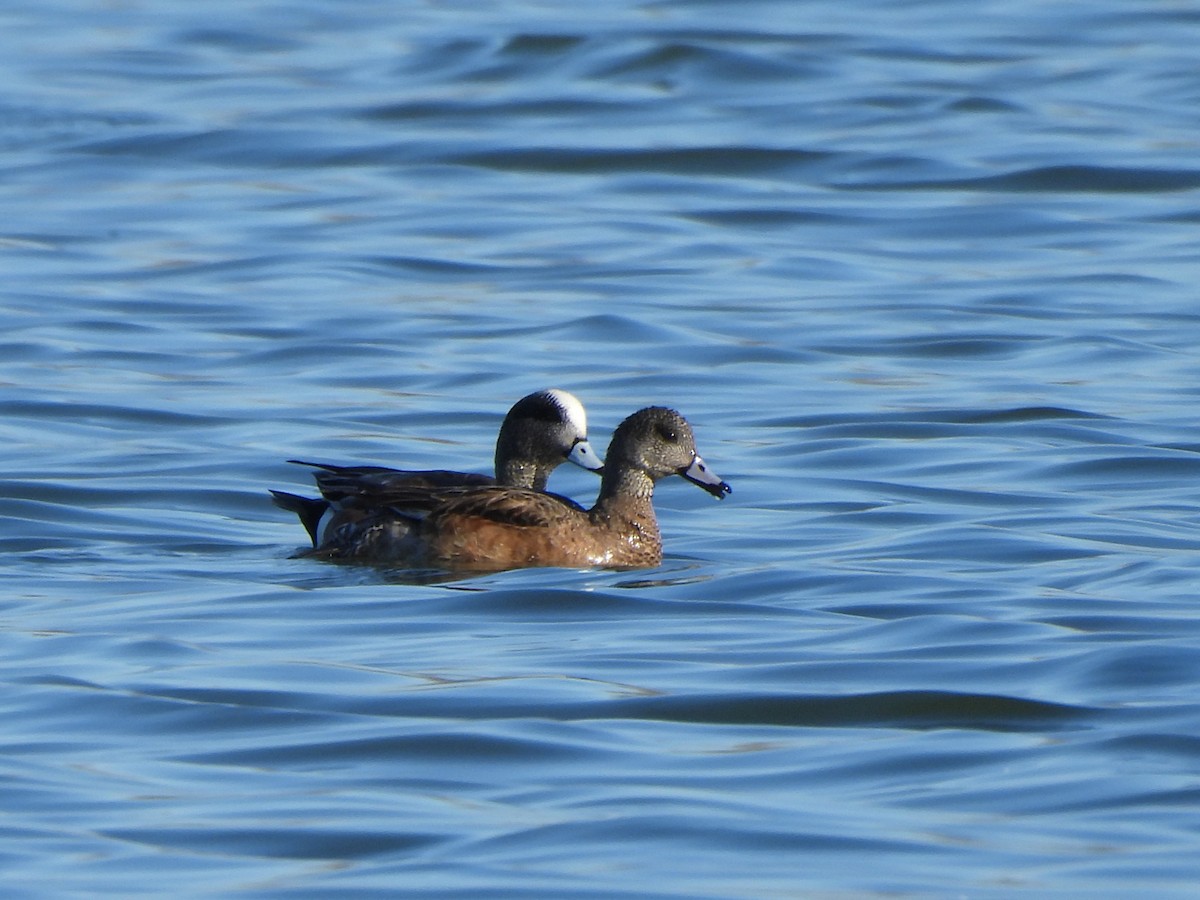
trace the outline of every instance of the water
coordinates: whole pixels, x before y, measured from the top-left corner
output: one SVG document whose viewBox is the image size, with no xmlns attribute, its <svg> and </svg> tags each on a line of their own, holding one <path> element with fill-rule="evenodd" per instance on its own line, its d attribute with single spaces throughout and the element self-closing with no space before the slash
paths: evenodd
<svg viewBox="0 0 1200 900">
<path fill-rule="evenodd" d="M 404 4 L 84 3 L 8 3 L 0 16 L 0 92 L 2 515 L 0 861 L 7 897 L 733 897 L 1191 895 L 1200 872 L 1200 627 L 1197 623 L 1200 315 L 1195 299 L 1200 16 L 1190 4 L 893 3 L 745 2 Z M 546 385 L 572 389 L 587 403 L 597 448 L 624 415 L 651 402 L 677 405 L 694 424 L 701 453 L 735 490 L 723 504 L 676 480 L 657 492 L 668 558 L 659 569 L 637 572 L 530 570 L 423 585 L 392 571 L 289 559 L 305 536 L 265 493 L 308 486 L 286 457 L 487 470 L 499 418 L 517 397 Z M 552 486 L 587 501 L 596 484 L 585 472 L 557 472 Z"/>
</svg>

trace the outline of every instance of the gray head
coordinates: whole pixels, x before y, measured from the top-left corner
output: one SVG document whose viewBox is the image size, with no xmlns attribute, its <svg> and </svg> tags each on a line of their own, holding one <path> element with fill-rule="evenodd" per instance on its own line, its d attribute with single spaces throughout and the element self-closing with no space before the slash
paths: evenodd
<svg viewBox="0 0 1200 900">
<path fill-rule="evenodd" d="M 495 451 L 495 469 L 498 483 L 544 491 L 549 474 L 563 462 L 570 462 L 590 470 L 599 471 L 603 464 L 588 442 L 586 413 L 582 404 L 574 395 L 559 389 L 537 391 L 521 399 L 511 408 L 500 429 Z"/>
<path fill-rule="evenodd" d="M 690 425 L 677 411 L 663 407 L 650 407 L 638 411 L 624 420 L 615 431 L 608 452 L 602 494 L 615 488 L 619 478 L 639 480 L 649 486 L 659 479 L 673 475 L 680 475 L 720 499 L 731 492 L 731 487 L 710 470 L 696 451 L 694 436 Z"/>
</svg>

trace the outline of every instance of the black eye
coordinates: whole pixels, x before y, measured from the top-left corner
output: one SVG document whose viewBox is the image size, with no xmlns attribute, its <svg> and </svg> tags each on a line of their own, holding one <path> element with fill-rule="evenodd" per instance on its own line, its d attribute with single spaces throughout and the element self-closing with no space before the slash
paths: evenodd
<svg viewBox="0 0 1200 900">
<path fill-rule="evenodd" d="M 664 441 L 674 444 L 678 442 L 678 436 L 675 430 L 667 426 L 660 426 L 658 429 L 659 434 Z"/>
</svg>

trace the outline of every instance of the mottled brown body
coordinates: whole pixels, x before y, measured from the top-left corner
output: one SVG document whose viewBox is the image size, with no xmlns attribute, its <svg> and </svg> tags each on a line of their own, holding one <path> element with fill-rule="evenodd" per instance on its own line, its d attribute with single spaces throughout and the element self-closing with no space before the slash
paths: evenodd
<svg viewBox="0 0 1200 900">
<path fill-rule="evenodd" d="M 425 567 L 455 569 L 486 570 L 539 566 L 582 567 L 648 567 L 661 563 L 662 545 L 655 514 L 648 498 L 634 502 L 622 497 L 586 511 L 553 495 L 499 488 L 475 490 L 434 510 L 423 522 L 419 532 L 421 548 L 416 562 Z"/>
</svg>

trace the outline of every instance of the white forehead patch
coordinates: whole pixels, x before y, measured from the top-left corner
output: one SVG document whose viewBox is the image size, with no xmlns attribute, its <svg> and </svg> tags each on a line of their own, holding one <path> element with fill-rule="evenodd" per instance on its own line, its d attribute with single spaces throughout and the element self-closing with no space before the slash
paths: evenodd
<svg viewBox="0 0 1200 900">
<path fill-rule="evenodd" d="M 569 392 L 559 389 L 550 389 L 545 392 L 547 396 L 561 408 L 564 414 L 565 421 L 577 431 L 580 436 L 587 436 L 587 422 L 586 413 L 583 405 L 579 399 Z"/>
</svg>

